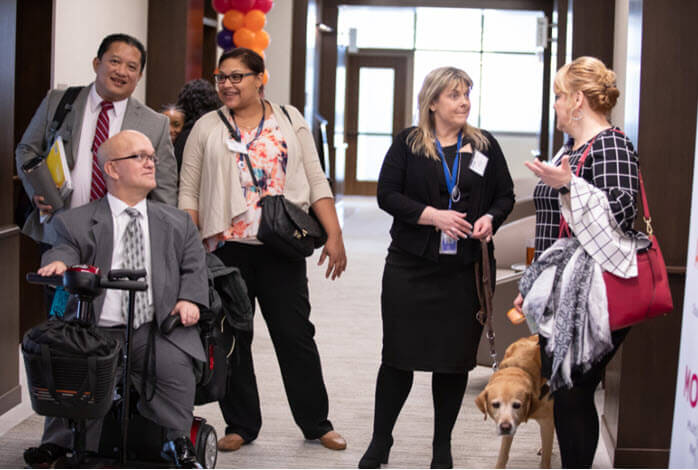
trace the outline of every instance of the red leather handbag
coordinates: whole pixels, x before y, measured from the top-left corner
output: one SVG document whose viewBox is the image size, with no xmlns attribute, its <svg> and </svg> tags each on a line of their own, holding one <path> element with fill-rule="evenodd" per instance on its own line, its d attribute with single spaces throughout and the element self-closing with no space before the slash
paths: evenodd
<svg viewBox="0 0 698 470">
<path fill-rule="evenodd" d="M 607 293 L 609 318 L 610 327 L 612 331 L 627 327 L 645 320 L 670 313 L 673 309 L 673 304 L 665 262 L 651 225 L 651 217 L 646 197 L 642 174 L 638 172 L 643 210 L 643 218 L 646 224 L 647 234 L 651 243 L 650 248 L 637 253 L 637 262 L 638 276 L 631 278 L 622 278 L 607 272 L 603 273 Z M 583 154 L 578 165 L 577 172 L 577 177 L 593 144 L 593 140 Z M 566 230 L 569 235 L 569 227 L 561 215 L 560 228 L 560 236 Z"/>
</svg>

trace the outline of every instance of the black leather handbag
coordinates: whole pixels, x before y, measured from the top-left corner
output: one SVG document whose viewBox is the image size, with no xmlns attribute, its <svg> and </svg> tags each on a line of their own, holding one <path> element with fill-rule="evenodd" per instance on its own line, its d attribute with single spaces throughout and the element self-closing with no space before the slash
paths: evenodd
<svg viewBox="0 0 698 470">
<path fill-rule="evenodd" d="M 262 213 L 258 234 L 258 239 L 286 257 L 292 259 L 300 259 L 311 255 L 315 248 L 321 247 L 327 240 L 327 234 L 315 218 L 288 200 L 282 194 L 273 196 L 266 196 L 261 199 Z"/>
</svg>

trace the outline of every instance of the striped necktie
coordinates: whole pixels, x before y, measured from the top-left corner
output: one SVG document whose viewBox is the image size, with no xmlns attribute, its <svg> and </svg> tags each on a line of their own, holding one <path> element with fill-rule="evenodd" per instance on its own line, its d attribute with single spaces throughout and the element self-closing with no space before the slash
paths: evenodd
<svg viewBox="0 0 698 470">
<path fill-rule="evenodd" d="M 108 101 L 103 101 L 100 103 L 101 109 L 98 118 L 93 141 L 92 148 L 93 163 L 92 170 L 92 178 L 90 196 L 90 201 L 101 199 L 106 193 L 106 187 L 103 175 L 98 163 L 97 152 L 102 143 L 109 138 L 109 118 L 108 111 L 114 108 L 113 103 Z"/>
</svg>

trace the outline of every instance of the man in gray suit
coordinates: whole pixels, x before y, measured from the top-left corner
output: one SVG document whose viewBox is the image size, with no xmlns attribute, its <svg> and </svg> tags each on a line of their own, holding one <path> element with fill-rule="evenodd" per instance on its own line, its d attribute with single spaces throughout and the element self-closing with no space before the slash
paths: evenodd
<svg viewBox="0 0 698 470">
<path fill-rule="evenodd" d="M 144 416 L 166 428 L 168 441 L 162 451 L 179 467 L 195 463 L 194 451 L 188 437 L 193 418 L 195 383 L 193 360 L 206 361 L 197 328 L 189 328 L 199 321 L 199 305 L 208 306 L 208 288 L 204 249 L 195 226 L 185 212 L 161 203 L 147 200 L 146 196 L 156 187 L 155 169 L 157 157 L 149 139 L 138 131 L 128 130 L 119 133 L 104 142 L 98 152 L 99 163 L 104 174 L 108 193 L 106 197 L 83 206 L 60 213 L 55 218 L 57 241 L 54 247 L 45 253 L 38 273 L 45 276 L 60 275 L 71 265 L 86 264 L 97 266 L 103 274 L 118 268 L 147 269 L 148 291 L 137 294 L 132 357 L 135 385 L 141 394 L 139 410 Z M 93 304 L 98 326 L 112 330 L 122 328 L 125 323 L 127 298 L 122 291 L 108 290 L 95 299 Z M 30 465 L 36 466 L 43 448 L 54 458 L 71 446 L 71 435 L 63 420 L 48 418 L 41 446 L 27 450 L 25 457 Z M 184 327 L 176 328 L 167 336 L 161 334 L 160 327 L 165 319 L 179 313 Z M 99 432 L 88 432 L 88 449 L 96 450 Z M 155 355 L 155 381 L 144 371 Z"/>
<path fill-rule="evenodd" d="M 93 162 L 96 150 L 103 141 L 123 129 L 136 129 L 148 136 L 155 147 L 158 160 L 157 187 L 150 195 L 151 199 L 177 206 L 177 169 L 169 134 L 169 123 L 167 118 L 144 105 L 131 96 L 142 75 L 146 60 L 146 51 L 141 42 L 126 34 L 112 34 L 103 39 L 92 65 L 96 74 L 95 81 L 81 90 L 59 129 L 51 129 L 51 124 L 65 90 L 51 90 L 39 106 L 16 149 L 17 174 L 22 178 L 25 189 L 35 208 L 24 225 L 23 232 L 37 241 L 51 245 L 55 244 L 56 236 L 52 219 L 48 218 L 42 223 L 40 213 L 47 215 L 54 212 L 54 208 L 43 203 L 43 195 L 37 194 L 25 177 L 22 167 L 25 163 L 40 155 L 45 155 L 56 137 L 60 136 L 64 142 L 66 158 L 72 178 L 74 189 L 64 200 L 64 208 L 78 207 L 98 198 L 103 194 L 90 192 L 95 182 L 96 162 Z M 99 133 L 100 125 L 104 133 Z"/>
</svg>

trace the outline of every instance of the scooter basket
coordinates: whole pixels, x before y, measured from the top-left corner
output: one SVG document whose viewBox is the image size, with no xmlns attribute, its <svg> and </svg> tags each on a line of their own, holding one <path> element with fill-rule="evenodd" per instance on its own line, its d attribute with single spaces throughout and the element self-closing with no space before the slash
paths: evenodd
<svg viewBox="0 0 698 470">
<path fill-rule="evenodd" d="M 27 332 L 24 338 L 22 348 L 32 408 L 38 415 L 78 419 L 101 418 L 108 412 L 113 400 L 115 379 L 120 350 L 118 342 L 105 337 L 94 329 L 65 322 L 51 320 Z M 89 347 L 83 354 L 67 353 L 65 349 L 79 350 L 86 342 Z M 76 339 L 77 347 L 70 345 L 66 348 L 66 343 Z M 58 343 L 58 339 L 62 340 L 63 344 Z"/>
</svg>

